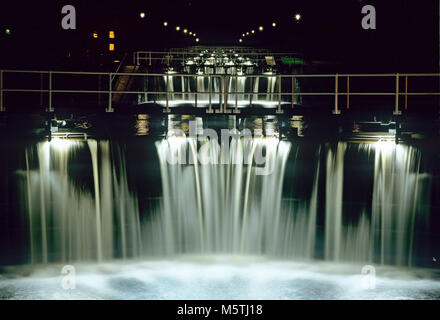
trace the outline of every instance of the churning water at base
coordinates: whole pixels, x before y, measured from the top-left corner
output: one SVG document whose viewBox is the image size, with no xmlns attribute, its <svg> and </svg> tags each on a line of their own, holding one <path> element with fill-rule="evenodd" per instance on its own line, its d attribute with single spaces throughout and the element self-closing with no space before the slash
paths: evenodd
<svg viewBox="0 0 440 320">
<path fill-rule="evenodd" d="M 190 300 L 201 299 L 214 300 L 275 299 L 286 300 L 305 299 L 348 300 L 371 299 L 440 299 L 440 281 L 429 280 L 430 275 L 424 270 L 411 270 L 392 267 L 378 267 L 374 288 L 369 288 L 364 275 L 359 273 L 361 266 L 323 262 L 304 263 L 298 262 L 290 262 L 247 256 L 212 256 L 205 255 L 184 257 L 168 260 L 121 261 L 96 264 L 77 264 L 76 286 L 74 290 L 64 290 L 61 286 L 63 277 L 60 273 L 61 265 L 15 268 L 13 274 L 0 275 L 0 299 L 138 299 L 157 300 L 161 299 Z"/>
<path fill-rule="evenodd" d="M 140 212 L 136 193 L 127 181 L 126 160 L 123 146 L 105 141 L 74 142 L 56 139 L 25 149 L 26 170 L 22 177 L 23 210 L 29 239 L 28 256 L 29 266 L 15 267 L 29 276 L 10 280 L 7 271 L 0 280 L 0 298 L 104 298 L 249 299 L 386 298 L 438 298 L 439 283 L 431 280 L 408 280 L 417 269 L 386 269 L 385 265 L 412 266 L 417 243 L 416 230 L 425 228 L 429 218 L 431 175 L 421 172 L 420 153 L 417 149 L 388 142 L 372 144 L 323 144 L 317 147 L 309 175 L 313 185 L 303 198 L 288 199 L 283 189 L 294 181 L 285 181 L 286 170 L 296 162 L 300 147 L 290 142 L 275 139 L 231 140 L 229 162 L 222 164 L 217 141 L 173 138 L 156 142 L 162 188 L 161 202 L 146 214 Z M 352 213 L 344 207 L 348 179 L 357 185 L 355 176 L 345 177 L 349 152 L 366 157 L 372 164 L 369 203 L 364 203 Z M 362 264 L 382 265 L 388 273 L 378 280 L 382 289 L 372 292 L 363 291 L 353 282 L 361 276 L 360 271 Z M 74 264 L 78 268 L 78 291 L 67 293 L 58 288 L 59 280 L 53 273 L 55 263 Z M 90 176 L 81 178 L 74 174 L 75 162 L 87 163 Z M 169 155 L 187 159 L 191 156 L 198 162 L 170 163 Z M 265 164 L 252 160 L 257 151 L 264 151 Z M 258 174 L 258 170 L 270 166 L 269 174 Z M 177 260 L 184 255 L 198 256 L 187 260 Z M 43 286 L 54 287 L 52 294 L 43 290 Z M 389 275 L 401 276 L 407 280 L 389 279 Z M 192 293 L 193 283 L 198 283 L 198 290 Z M 246 158 L 246 150 L 251 150 L 250 157 Z M 235 256 L 224 261 L 220 257 Z"/>
</svg>

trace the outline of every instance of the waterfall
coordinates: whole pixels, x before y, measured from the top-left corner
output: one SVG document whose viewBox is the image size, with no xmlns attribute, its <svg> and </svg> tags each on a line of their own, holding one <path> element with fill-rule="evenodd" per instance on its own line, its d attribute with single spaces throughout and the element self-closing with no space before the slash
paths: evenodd
<svg viewBox="0 0 440 320">
<path fill-rule="evenodd" d="M 417 231 L 428 222 L 430 197 L 431 175 L 422 171 L 420 150 L 386 141 L 373 144 L 352 144 L 343 142 L 319 145 L 309 159 L 313 162 L 309 170 L 310 188 L 299 198 L 286 193 L 285 186 L 294 184 L 300 177 L 295 176 L 285 179 L 285 174 L 301 160 L 297 156 L 303 151 L 297 144 L 273 138 L 233 139 L 228 143 L 229 153 L 224 153 L 224 145 L 212 138 L 170 137 L 156 142 L 156 147 L 162 188 L 160 204 L 140 214 L 136 192 L 129 189 L 124 145 L 107 141 L 90 140 L 83 142 L 56 139 L 28 147 L 24 153 L 26 174 L 22 174 L 23 214 L 28 225 L 29 251 L 29 264 L 41 263 L 79 261 L 101 261 L 117 258 L 168 256 L 183 254 L 225 254 L 274 256 L 292 259 L 314 259 L 323 257 L 327 261 L 378 263 L 390 265 L 414 265 L 416 258 L 415 253 L 419 245 Z M 351 202 L 346 192 L 348 188 L 359 187 L 358 176 L 345 174 L 351 160 L 347 150 L 354 150 L 355 154 L 364 157 L 371 166 L 365 174 L 371 175 L 371 184 L 363 186 L 372 196 L 352 209 L 344 205 Z M 261 175 L 261 169 L 269 169 L 267 173 Z M 80 163 L 85 168 L 78 172 Z"/>
<path fill-rule="evenodd" d="M 231 142 L 231 164 L 220 164 L 219 144 L 215 140 L 205 141 L 197 153 L 197 142 L 190 138 L 164 140 L 157 143 L 163 188 L 162 212 L 144 226 L 144 233 L 154 235 L 154 245 L 149 247 L 149 254 L 160 252 L 185 253 L 224 253 L 269 254 L 273 251 L 278 252 L 284 251 L 280 235 L 287 230 L 282 230 L 285 217 L 280 214 L 284 171 L 291 144 L 283 141 L 271 141 L 257 140 L 247 141 L 241 140 Z M 255 174 L 256 166 L 249 162 L 236 160 L 243 159 L 246 148 L 257 153 L 256 148 L 265 148 L 267 161 L 274 161 L 274 171 L 270 175 L 259 176 Z M 169 163 L 169 156 L 173 155 L 179 159 L 184 160 L 189 151 L 193 159 L 204 159 L 202 164 L 195 160 L 193 164 Z M 154 230 L 164 230 L 160 235 Z"/>
<path fill-rule="evenodd" d="M 115 170 L 116 166 L 112 159 L 109 142 L 90 140 L 86 143 L 56 139 L 49 142 L 43 142 L 36 145 L 37 157 L 32 157 L 33 148 L 27 148 L 26 153 L 26 183 L 27 211 L 29 228 L 30 256 L 30 263 L 39 263 L 102 260 L 115 258 L 121 256 L 138 256 L 140 252 L 140 224 L 136 198 L 128 192 L 124 161 L 120 162 L 118 175 Z M 69 176 L 69 165 L 89 146 L 89 154 L 93 175 L 91 183 L 94 187 L 89 191 L 77 186 L 78 181 L 72 180 Z M 122 240 L 122 254 L 118 254 L 114 251 L 121 246 L 116 237 Z M 121 152 L 117 147 L 115 152 L 123 159 Z M 131 240 L 126 234 L 132 235 Z M 32 169 L 36 165 L 38 169 Z M 119 224 L 120 230 L 116 228 Z"/>
</svg>

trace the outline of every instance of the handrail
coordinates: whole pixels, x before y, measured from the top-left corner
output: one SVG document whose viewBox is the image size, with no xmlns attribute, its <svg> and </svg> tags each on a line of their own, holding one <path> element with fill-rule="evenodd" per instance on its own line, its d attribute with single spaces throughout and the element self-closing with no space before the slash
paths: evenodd
<svg viewBox="0 0 440 320">
<path fill-rule="evenodd" d="M 440 78 L 440 73 L 424 73 L 344 74 L 273 74 L 269 73 L 244 75 L 198 74 L 166 73 L 99 72 L 63 71 L 31 70 L 0 70 L 0 112 L 5 112 L 4 98 L 6 93 L 19 92 L 26 93 L 44 93 L 48 95 L 48 103 L 47 112 L 55 112 L 52 103 L 53 95 L 61 93 L 80 94 L 108 94 L 107 112 L 114 111 L 112 104 L 113 94 L 136 94 L 153 95 L 153 100 L 156 104 L 158 95 L 165 95 L 166 112 L 170 112 L 170 103 L 175 95 L 183 94 L 194 95 L 194 104 L 197 108 L 202 102 L 198 95 L 208 95 L 209 107 L 207 112 L 226 113 L 230 111 L 228 100 L 228 95 L 235 95 L 232 112 L 240 113 L 238 96 L 243 95 L 249 95 L 248 104 L 251 108 L 260 95 L 267 95 L 277 107 L 277 113 L 283 113 L 282 105 L 290 103 L 293 110 L 295 103 L 293 98 L 303 96 L 334 96 L 333 114 L 341 114 L 339 96 L 346 96 L 346 109 L 350 109 L 350 96 L 395 96 L 394 115 L 402 114 L 399 97 L 404 97 L 404 110 L 408 109 L 408 96 L 429 96 L 433 97 L 440 96 L 440 92 L 410 92 L 408 86 L 408 78 Z M 82 90 L 53 88 L 53 84 L 57 82 L 57 75 L 67 75 L 72 76 L 81 75 L 86 76 L 103 75 L 109 77 L 109 85 L 107 89 L 101 90 Z M 165 90 L 161 90 L 155 85 L 154 90 L 113 90 L 112 81 L 117 76 L 152 77 L 155 82 L 157 78 L 165 80 Z M 47 89 L 10 88 L 5 85 L 5 78 L 6 74 L 33 74 L 48 75 L 48 82 Z M 350 90 L 351 84 L 360 78 L 387 78 L 395 80 L 395 85 L 388 90 L 383 92 L 359 92 Z M 303 92 L 295 88 L 295 81 L 308 78 L 327 79 L 333 79 L 334 85 L 334 91 L 328 92 Z M 196 79 L 195 90 L 183 91 L 175 91 L 170 85 L 170 77 L 182 77 Z M 255 78 L 272 78 L 277 84 L 277 91 L 267 93 L 255 92 L 252 83 Z M 250 91 L 238 90 L 238 81 L 242 78 L 250 79 Z M 209 88 L 199 92 L 197 78 L 208 78 Z M 219 109 L 213 110 L 213 95 L 218 95 L 218 100 Z M 340 81 L 346 79 L 346 92 L 340 92 Z M 219 79 L 219 86 L 217 90 L 212 88 L 215 78 Z M 291 85 L 282 85 L 284 79 L 291 79 Z M 229 88 L 230 84 L 235 82 L 235 88 L 232 92 Z M 290 97 L 288 102 L 282 100 L 285 96 Z M 272 97 L 277 97 L 276 102 Z M 403 84 L 401 91 L 401 79 Z"/>
</svg>

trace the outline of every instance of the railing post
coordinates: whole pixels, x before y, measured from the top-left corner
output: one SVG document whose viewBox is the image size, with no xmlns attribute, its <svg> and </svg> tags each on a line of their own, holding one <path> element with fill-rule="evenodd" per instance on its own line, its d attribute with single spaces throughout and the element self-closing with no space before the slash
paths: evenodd
<svg viewBox="0 0 440 320">
<path fill-rule="evenodd" d="M 106 108 L 106 112 L 114 112 L 114 110 L 112 106 L 112 73 L 109 73 L 109 77 L 108 100 L 108 107 Z"/>
<path fill-rule="evenodd" d="M 49 80 L 48 78 L 49 84 L 48 92 L 49 98 L 48 96 L 49 104 L 49 105 L 47 109 L 46 108 L 46 112 L 54 112 L 54 110 L 52 104 L 52 72 L 49 72 Z"/>
<path fill-rule="evenodd" d="M 213 113 L 212 106 L 212 80 L 211 75 L 208 75 L 208 85 L 209 89 L 208 87 L 209 101 L 209 110 L 208 108 L 207 113 Z"/>
<path fill-rule="evenodd" d="M 291 86 L 292 88 L 291 103 L 292 111 L 294 108 L 294 103 L 295 87 L 295 78 L 296 77 L 292 76 Z"/>
<path fill-rule="evenodd" d="M 334 108 L 333 113 L 334 114 L 338 115 L 342 113 L 341 112 L 338 107 L 338 103 L 339 87 L 339 76 L 337 73 L 335 76 L 335 104 Z"/>
<path fill-rule="evenodd" d="M 166 79 L 167 79 L 166 82 L 166 108 L 164 112 L 167 113 L 169 113 L 170 112 L 169 107 L 169 98 L 168 94 L 169 90 L 169 74 L 167 74 Z"/>
<path fill-rule="evenodd" d="M 153 103 L 156 104 L 156 100 L 157 100 L 156 94 L 157 90 L 156 91 L 157 84 L 156 86 L 157 79 L 156 81 L 156 76 L 153 76 Z"/>
<path fill-rule="evenodd" d="M 394 115 L 401 115 L 402 113 L 399 109 L 399 92 L 400 76 L 398 72 L 396 75 L 396 86 L 395 103 L 395 108 Z"/>
<path fill-rule="evenodd" d="M 278 108 L 276 113 L 278 114 L 282 114 L 283 112 L 283 110 L 281 108 L 281 104 L 282 88 L 282 78 L 280 74 L 279 77 L 279 95 Z"/>
<path fill-rule="evenodd" d="M 408 75 L 406 75 L 405 78 L 405 110 L 407 110 L 408 106 Z"/>
<path fill-rule="evenodd" d="M 222 96 L 224 92 L 223 84 L 224 80 L 222 75 L 220 78 L 219 76 L 219 109 L 216 109 L 215 112 L 221 114 L 223 111 L 223 101 Z"/>
<path fill-rule="evenodd" d="M 347 76 L 347 109 L 351 108 L 350 107 L 350 76 Z"/>
<path fill-rule="evenodd" d="M 4 112 L 5 110 L 3 103 L 3 70 L 0 70 L 0 112 Z"/>
<path fill-rule="evenodd" d="M 238 75 L 235 75 L 235 108 L 234 113 L 237 114 L 241 112 L 238 109 Z"/>
<path fill-rule="evenodd" d="M 198 77 L 196 74 L 195 89 L 195 108 L 197 108 L 198 96 Z"/>
<path fill-rule="evenodd" d="M 253 78 L 251 75 L 250 80 L 250 94 L 249 98 L 250 102 L 250 108 L 252 108 L 253 90 L 254 92 L 253 85 Z"/>
</svg>

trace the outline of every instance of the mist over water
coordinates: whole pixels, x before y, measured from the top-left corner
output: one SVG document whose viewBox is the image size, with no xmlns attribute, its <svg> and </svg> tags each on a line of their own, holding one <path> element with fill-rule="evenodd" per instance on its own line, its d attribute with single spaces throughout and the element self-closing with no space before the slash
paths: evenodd
<svg viewBox="0 0 440 320">
<path fill-rule="evenodd" d="M 27 268 L 38 275 L 59 263 L 81 266 L 102 284 L 118 275 L 102 273 L 95 263 L 104 263 L 116 271 L 131 265 L 134 269 L 142 261 L 170 266 L 175 262 L 176 268 L 188 267 L 188 273 L 210 272 L 220 265 L 229 265 L 231 273 L 245 282 L 244 275 L 252 270 L 246 266 L 256 258 L 261 264 L 255 270 L 269 270 L 306 275 L 297 269 L 298 263 L 307 268 L 319 266 L 302 281 L 318 284 L 330 281 L 335 288 L 343 284 L 343 279 L 323 280 L 327 272 L 345 277 L 344 265 L 359 273 L 364 264 L 410 267 L 416 266 L 415 251 L 419 230 L 424 228 L 429 220 L 431 174 L 422 172 L 420 151 L 412 147 L 386 142 L 371 144 L 339 143 L 318 145 L 306 175 L 312 182 L 310 190 L 302 192 L 304 196 L 294 199 L 287 197 L 286 186 L 297 186 L 291 180 L 301 179 L 294 174 L 285 179 L 289 166 L 296 165 L 301 148 L 294 143 L 277 139 L 231 139 L 229 163 L 221 163 L 220 144 L 215 140 L 174 137 L 156 141 L 157 160 L 160 168 L 161 196 L 146 212 L 141 212 L 137 191 L 128 182 L 125 147 L 120 143 L 89 139 L 86 143 L 57 139 L 28 147 L 25 151 L 26 172 L 21 175 L 20 192 L 22 196 L 23 232 L 27 233 L 29 246 L 25 248 L 28 264 L 17 269 Z M 349 157 L 354 154 L 366 159 L 373 165 L 367 170 L 373 184 L 362 187 L 371 191 L 370 200 L 349 211 L 343 202 L 350 201 L 347 187 L 357 187 L 357 176 L 347 176 L 347 165 L 358 160 Z M 138 275 L 172 281 L 172 273 L 159 275 L 150 267 L 142 266 Z M 88 168 L 89 176 L 78 175 L 73 169 L 80 162 Z M 256 152 L 263 152 L 266 162 L 257 164 L 253 157 Z M 244 286 L 230 298 L 246 298 Z M 170 156 L 176 159 L 193 157 L 193 162 L 170 162 Z M 304 298 L 302 294 L 289 292 L 285 298 Z M 257 174 L 258 170 L 270 166 L 270 174 Z M 410 290 L 411 284 L 406 284 L 406 296 L 416 298 Z M 157 282 L 158 297 L 167 287 Z M 399 298 L 394 293 L 386 292 L 383 298 Z M 135 270 L 131 269 L 126 276 L 133 281 Z M 13 283 L 17 287 L 33 278 Z M 316 291 L 308 298 L 321 298 Z M 268 264 L 278 262 L 283 264 L 274 268 Z M 406 269 L 403 274 L 406 280 L 411 269 Z M 402 274 L 397 270 L 385 276 Z M 155 297 L 151 296 L 138 293 L 138 297 Z M 273 290 L 270 298 L 279 296 Z M 359 297 L 368 297 L 358 291 Z M 110 297 L 118 296 L 116 290 Z"/>
</svg>

